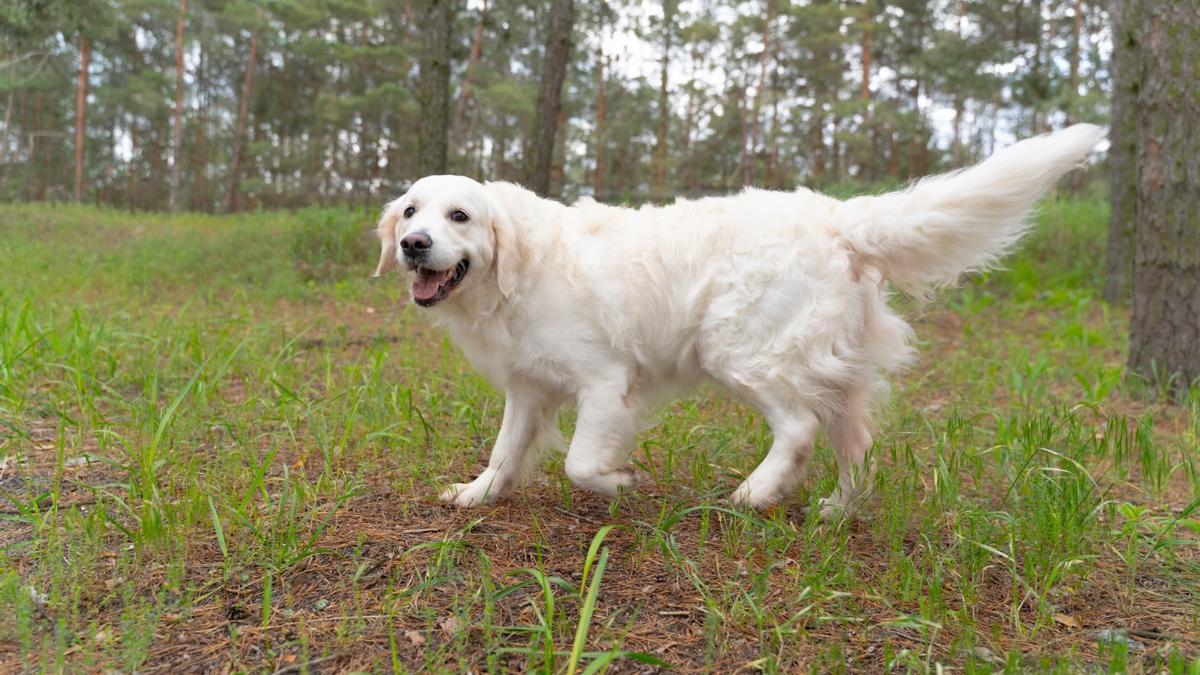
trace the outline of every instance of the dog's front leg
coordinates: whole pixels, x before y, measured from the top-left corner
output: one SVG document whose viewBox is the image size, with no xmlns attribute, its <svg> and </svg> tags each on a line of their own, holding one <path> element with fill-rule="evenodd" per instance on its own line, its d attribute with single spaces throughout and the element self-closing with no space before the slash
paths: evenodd
<svg viewBox="0 0 1200 675">
<path fill-rule="evenodd" d="M 605 495 L 613 496 L 623 491 L 632 490 L 636 485 L 636 477 L 628 462 L 639 423 L 640 406 L 628 390 L 628 385 L 623 379 L 587 388 L 579 396 L 576 429 L 565 461 L 565 471 L 572 482 L 582 488 Z"/>
<path fill-rule="evenodd" d="M 536 450 L 533 446 L 554 428 L 556 406 L 544 397 L 528 390 L 514 388 L 507 391 L 503 419 L 488 466 L 476 479 L 469 483 L 453 484 L 441 494 L 441 500 L 462 507 L 471 507 L 493 502 L 508 495 L 520 486 L 536 456 Z"/>
</svg>

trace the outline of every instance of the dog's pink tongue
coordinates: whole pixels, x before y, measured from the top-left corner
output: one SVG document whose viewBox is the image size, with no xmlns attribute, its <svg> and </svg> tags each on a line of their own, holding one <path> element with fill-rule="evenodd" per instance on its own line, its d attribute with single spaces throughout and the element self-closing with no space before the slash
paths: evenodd
<svg viewBox="0 0 1200 675">
<path fill-rule="evenodd" d="M 421 300 L 428 300 L 435 297 L 442 284 L 448 281 L 452 277 L 453 269 L 447 270 L 440 272 L 421 269 L 417 274 L 412 287 L 414 298 Z"/>
</svg>

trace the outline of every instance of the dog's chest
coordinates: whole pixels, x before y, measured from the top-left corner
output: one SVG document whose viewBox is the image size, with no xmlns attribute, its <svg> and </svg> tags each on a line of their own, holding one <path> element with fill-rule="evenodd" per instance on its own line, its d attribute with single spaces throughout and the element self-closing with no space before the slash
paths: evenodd
<svg viewBox="0 0 1200 675">
<path fill-rule="evenodd" d="M 568 393 L 573 390 L 574 372 L 578 367 L 536 331 L 523 331 L 519 334 L 503 331 L 451 330 L 452 337 L 474 368 L 495 386 L 502 389 L 517 380 L 527 385 L 532 384 L 546 391 Z"/>
</svg>

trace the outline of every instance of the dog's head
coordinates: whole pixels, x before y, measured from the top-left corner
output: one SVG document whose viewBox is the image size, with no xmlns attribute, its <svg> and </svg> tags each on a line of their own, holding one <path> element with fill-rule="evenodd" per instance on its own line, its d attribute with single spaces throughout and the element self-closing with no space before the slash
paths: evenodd
<svg viewBox="0 0 1200 675">
<path fill-rule="evenodd" d="M 493 185 L 485 186 L 465 176 L 428 176 L 413 184 L 406 194 L 387 205 L 378 227 L 382 250 L 375 276 L 379 276 L 401 265 L 413 272 L 412 297 L 421 307 L 430 307 L 478 289 L 479 284 L 492 283 L 507 297 L 514 291 L 524 259 L 518 244 L 512 221 L 501 199 L 497 199 Z"/>
</svg>

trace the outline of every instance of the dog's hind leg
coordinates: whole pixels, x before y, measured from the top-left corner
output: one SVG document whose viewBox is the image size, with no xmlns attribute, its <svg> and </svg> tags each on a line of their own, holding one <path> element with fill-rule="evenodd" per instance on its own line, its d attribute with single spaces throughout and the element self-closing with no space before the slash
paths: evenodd
<svg viewBox="0 0 1200 675">
<path fill-rule="evenodd" d="M 823 519 L 832 519 L 853 516 L 869 496 L 873 484 L 874 466 L 867 458 L 872 442 L 870 419 L 869 389 L 864 388 L 848 393 L 844 408 L 836 412 L 827 426 L 830 441 L 834 448 L 839 469 L 838 484 L 830 496 L 820 501 L 820 514 Z"/>
<path fill-rule="evenodd" d="M 817 416 L 806 408 L 786 403 L 782 400 L 773 400 L 763 389 L 752 392 L 743 392 L 744 396 L 761 411 L 766 418 L 774 436 L 772 445 L 764 459 L 729 498 L 736 505 L 760 509 L 770 506 L 791 494 L 802 479 L 804 467 L 812 453 L 814 440 L 819 425 Z"/>
</svg>

